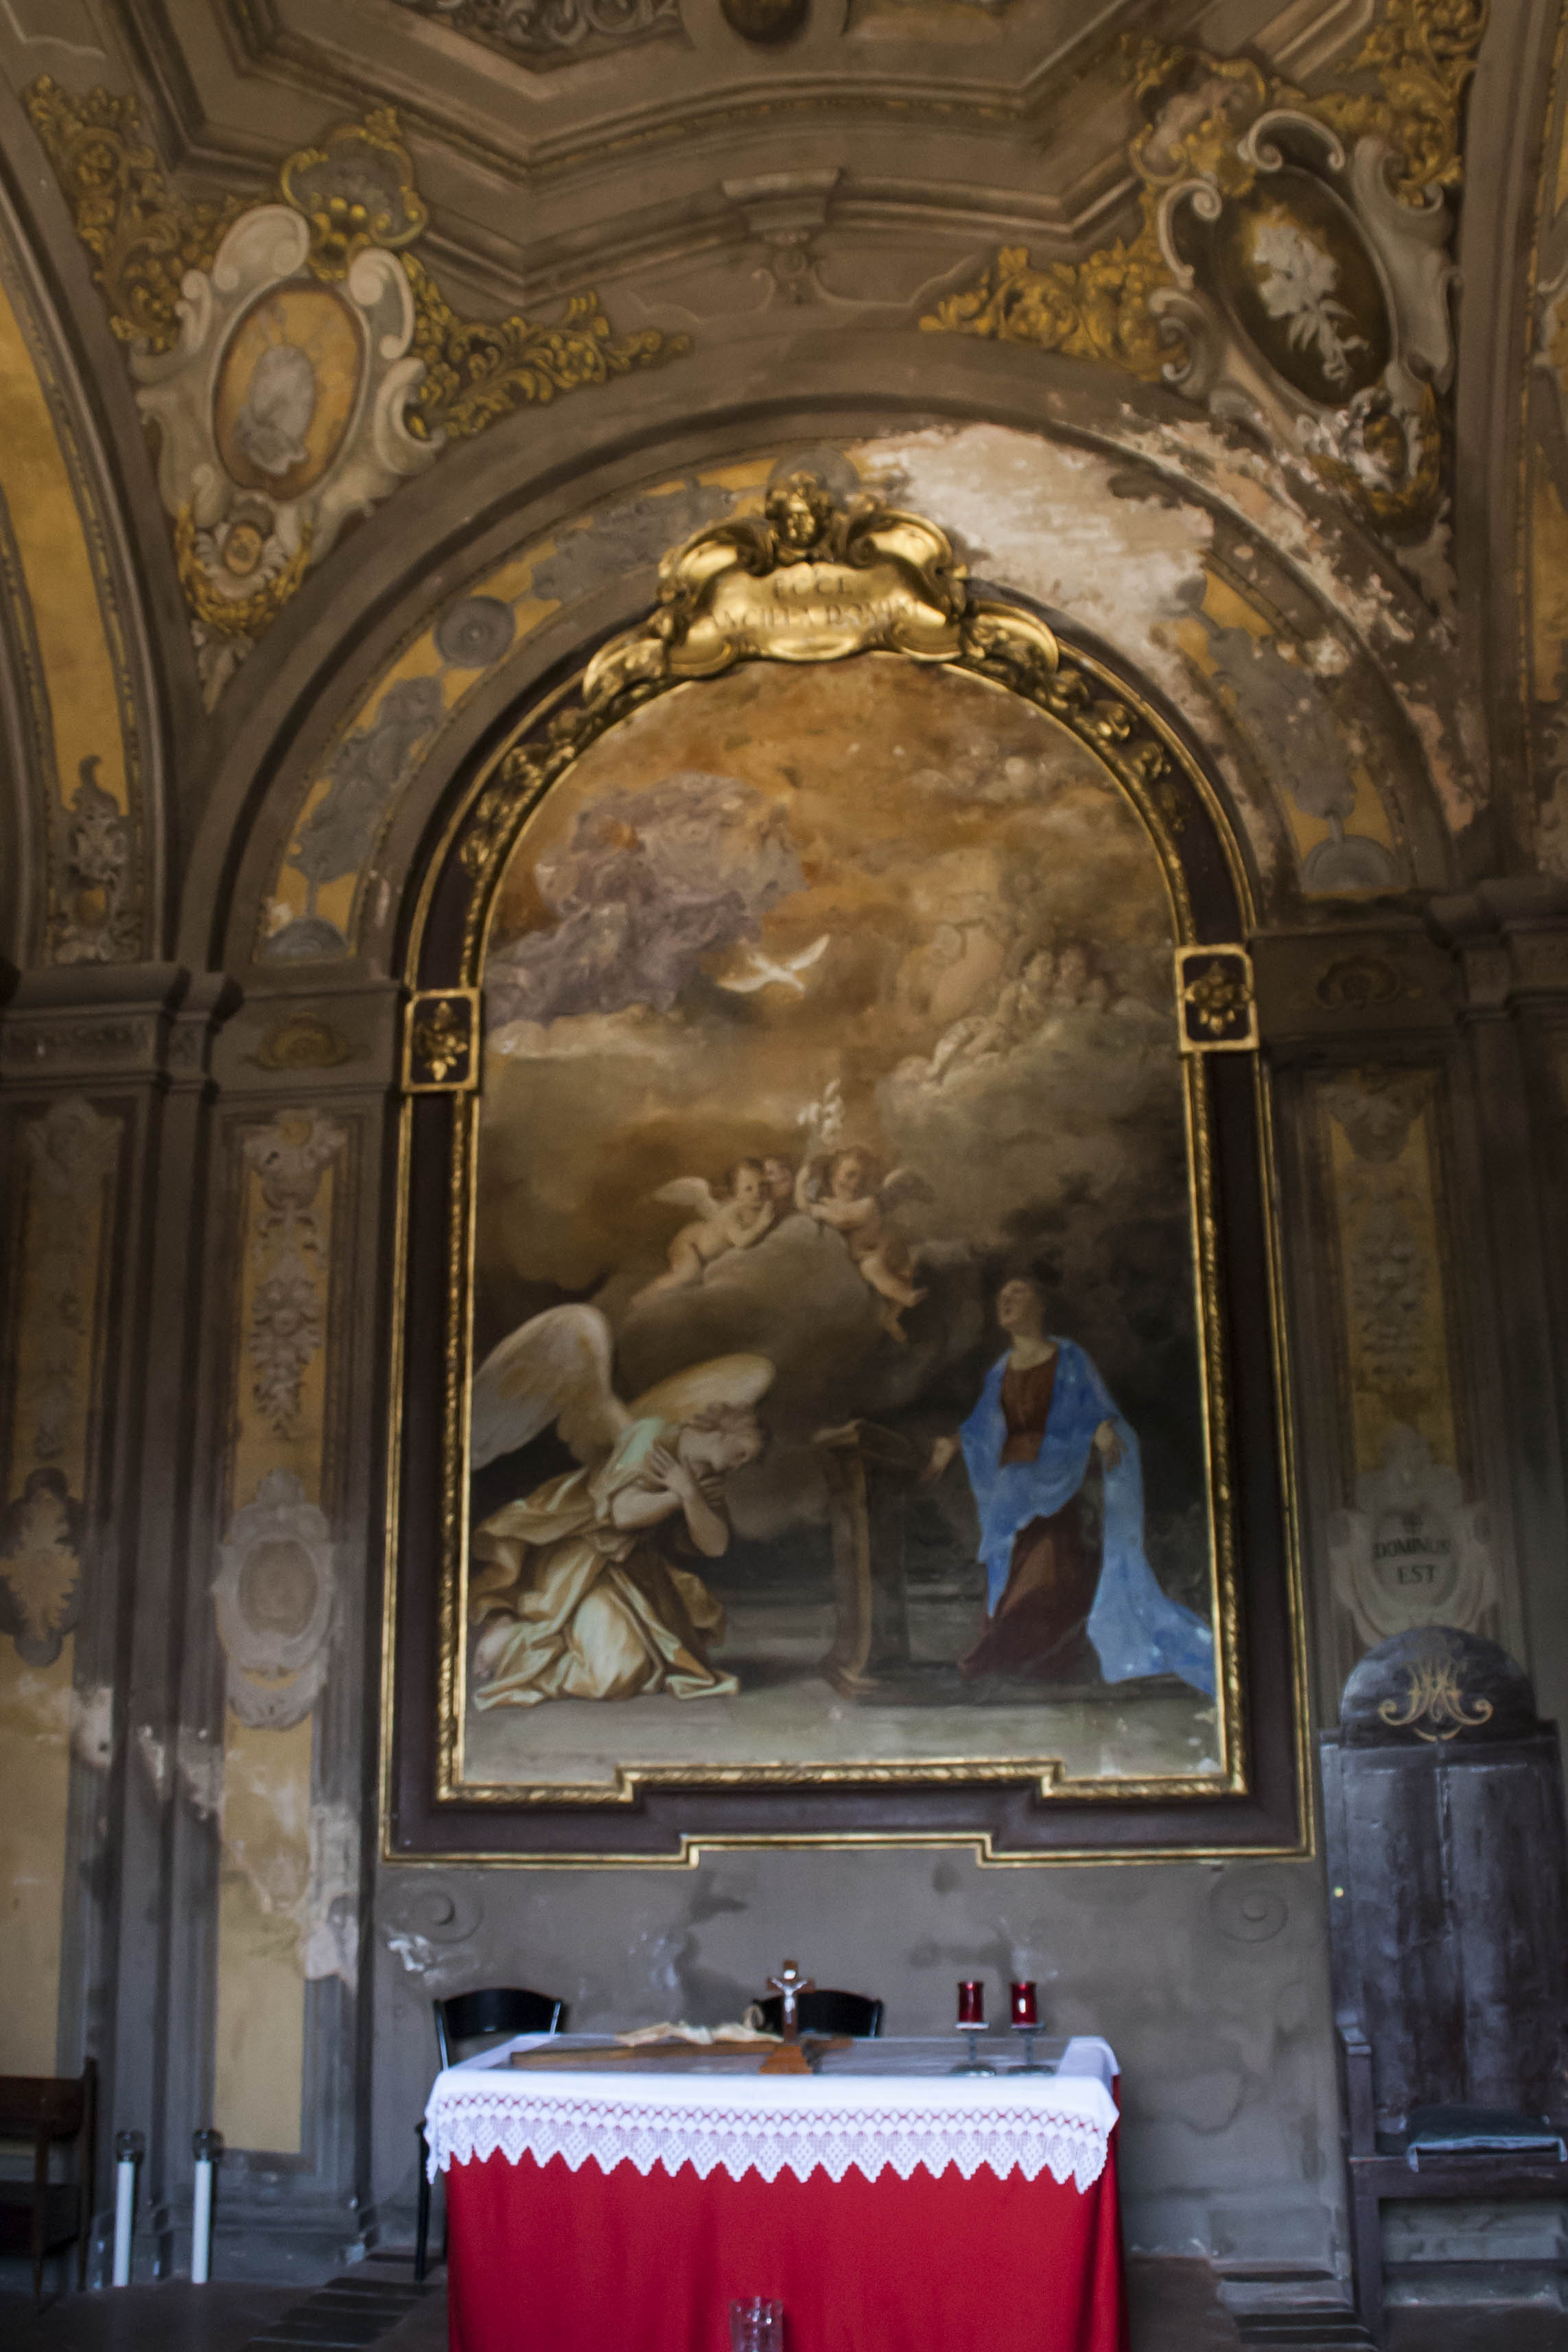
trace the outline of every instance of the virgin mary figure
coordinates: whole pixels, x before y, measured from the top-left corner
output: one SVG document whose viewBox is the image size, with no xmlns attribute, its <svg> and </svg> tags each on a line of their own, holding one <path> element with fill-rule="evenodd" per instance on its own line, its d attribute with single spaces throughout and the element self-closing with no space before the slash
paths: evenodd
<svg viewBox="0 0 1568 2352">
<path fill-rule="evenodd" d="M 988 1614 L 979 1638 L 959 1664 L 966 1679 L 998 1674 L 1045 1681 L 1074 1680 L 1093 1657 L 1107 1682 L 1172 1674 L 1210 1696 L 1215 1686 L 1213 1633 L 1197 1616 L 1163 1592 L 1145 1553 L 1143 1486 L 1138 1441 L 1083 1348 L 1047 1333 L 1045 1294 L 1034 1277 L 1019 1275 L 1005 1282 L 997 1299 L 998 1320 L 1011 1344 L 988 1372 L 979 1400 L 956 1436 L 937 1438 L 925 1475 L 935 1478 L 961 1448 L 980 1518 L 980 1553 L 987 1577 Z M 1102 1475 L 1102 1528 L 1097 1548 L 1085 1523 L 1084 1489 L 1096 1463 Z"/>
<path fill-rule="evenodd" d="M 580 1464 L 489 1515 L 473 1535 L 467 1613 L 478 1629 L 472 1662 L 473 1705 L 480 1711 L 558 1698 L 616 1699 L 663 1692 L 680 1699 L 735 1694 L 737 1680 L 710 1664 L 709 1646 L 723 1639 L 724 1613 L 691 1562 L 722 1555 L 730 1538 L 723 1496 L 726 1479 L 760 1456 L 768 1441 L 753 1408 L 774 1377 L 768 1360 L 746 1354 L 713 1359 L 667 1379 L 626 1408 L 612 1388 L 610 1327 L 593 1307 L 568 1306 L 532 1318 L 488 1357 L 474 1377 L 470 1459 L 476 1469 L 527 1443 L 552 1420 Z"/>
</svg>

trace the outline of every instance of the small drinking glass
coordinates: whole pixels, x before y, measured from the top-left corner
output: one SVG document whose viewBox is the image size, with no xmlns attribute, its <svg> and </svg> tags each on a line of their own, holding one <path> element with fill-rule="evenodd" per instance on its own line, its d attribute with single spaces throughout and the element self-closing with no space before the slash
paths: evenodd
<svg viewBox="0 0 1568 2352">
<path fill-rule="evenodd" d="M 784 2352 L 784 2316 L 782 2301 L 760 2296 L 752 2296 L 734 2301 L 730 2307 L 730 2352 Z"/>
</svg>

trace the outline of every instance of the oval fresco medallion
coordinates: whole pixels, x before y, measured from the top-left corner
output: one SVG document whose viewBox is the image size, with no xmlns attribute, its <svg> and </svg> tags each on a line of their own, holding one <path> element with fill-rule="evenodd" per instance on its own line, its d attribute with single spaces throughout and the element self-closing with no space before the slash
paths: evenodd
<svg viewBox="0 0 1568 2352">
<path fill-rule="evenodd" d="M 1306 172 L 1287 167 L 1259 183 L 1247 196 L 1228 205 L 1215 230 L 1216 280 L 1238 323 L 1274 370 L 1300 396 L 1322 406 L 1339 409 L 1382 377 L 1392 354 L 1392 333 L 1387 301 L 1376 263 L 1349 210 L 1327 186 Z"/>
<path fill-rule="evenodd" d="M 357 404 L 363 367 L 362 341 L 353 313 L 334 290 L 317 284 L 287 282 L 260 295 L 241 317 L 224 353 L 214 395 L 214 431 L 222 462 L 234 482 L 285 504 L 320 481 L 339 454 Z"/>
</svg>

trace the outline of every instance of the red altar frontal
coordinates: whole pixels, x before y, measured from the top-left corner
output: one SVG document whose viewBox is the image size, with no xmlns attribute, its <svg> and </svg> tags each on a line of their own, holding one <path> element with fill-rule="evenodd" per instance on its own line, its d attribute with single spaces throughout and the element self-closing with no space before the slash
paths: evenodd
<svg viewBox="0 0 1568 2352">
<path fill-rule="evenodd" d="M 510 2071 L 506 2050 L 443 2074 L 426 2113 L 433 2163 L 447 2175 L 452 2352 L 728 2352 L 730 2305 L 758 2295 L 783 2304 L 786 2352 L 1127 2352 L 1115 2158 L 1114 2062 L 1103 2042 L 1068 2043 L 1052 2074 L 949 2076 L 950 2043 L 886 2042 L 832 2057 L 815 2076 L 734 2079 L 734 2071 L 660 2075 L 558 2071 L 546 2077 Z"/>
</svg>

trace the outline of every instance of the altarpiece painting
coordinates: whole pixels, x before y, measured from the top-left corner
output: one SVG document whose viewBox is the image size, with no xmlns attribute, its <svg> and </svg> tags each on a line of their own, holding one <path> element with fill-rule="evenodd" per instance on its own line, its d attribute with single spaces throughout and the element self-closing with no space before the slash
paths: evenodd
<svg viewBox="0 0 1568 2352">
<path fill-rule="evenodd" d="M 601 650 L 567 704 L 527 725 L 466 804 L 423 910 L 408 1052 L 411 1205 L 445 1225 L 447 1407 L 434 1433 L 405 1339 L 401 1773 L 426 1734 L 437 1819 L 513 1851 L 660 1857 L 708 1835 L 936 1834 L 956 1820 L 988 1844 L 1041 1845 L 1024 1822 L 1116 1800 L 1156 1845 L 1155 1811 L 1208 1801 L 1256 1823 L 1262 1780 L 1281 1820 L 1284 1782 L 1249 1741 L 1238 1563 L 1246 1501 L 1280 1512 L 1264 1139 L 1238 877 L 1203 790 L 1150 714 L 1109 696 L 1040 617 L 977 598 L 934 526 L 796 480 L 755 520 L 712 528 L 671 556 L 655 623 Z M 1238 1415 L 1218 1194 L 1225 1188 L 1261 1278 L 1249 1343 L 1266 1388 Z M 413 1696 L 410 1583 L 435 1601 L 441 1657 L 423 1711 Z M 1288 1601 L 1268 1676 L 1291 1714 Z M 410 1335 L 431 1264 L 411 1227 Z M 1263 1444 L 1266 1475 L 1239 1475 L 1239 1447 Z"/>
</svg>

